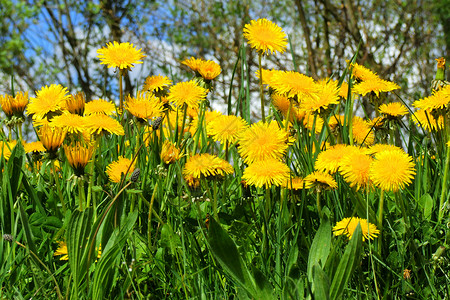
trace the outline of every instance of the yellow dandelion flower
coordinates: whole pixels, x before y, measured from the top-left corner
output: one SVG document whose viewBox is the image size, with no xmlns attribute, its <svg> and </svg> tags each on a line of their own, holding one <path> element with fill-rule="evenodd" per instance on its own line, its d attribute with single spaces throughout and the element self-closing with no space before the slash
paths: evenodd
<svg viewBox="0 0 450 300">
<path fill-rule="evenodd" d="M 281 113 L 284 118 L 286 118 L 289 109 L 290 103 L 290 101 L 288 97 L 282 94 L 276 93 L 271 94 L 272 99 L 272 103 L 277 110 Z M 299 109 L 297 105 L 297 104 L 293 103 L 290 113 L 289 112 L 290 117 L 289 119 L 292 123 L 294 120 L 301 121 L 305 115 L 304 111 Z"/>
<path fill-rule="evenodd" d="M 262 79 L 263 84 L 270 85 L 271 81 L 271 80 L 273 76 L 276 72 L 280 72 L 281 71 L 273 70 L 269 70 L 262 68 L 262 75 L 263 81 Z M 257 70 L 255 73 L 256 76 L 259 80 L 260 78 L 260 70 Z"/>
<path fill-rule="evenodd" d="M 350 146 L 343 144 L 339 144 L 332 146 L 328 149 L 319 153 L 316 160 L 315 165 L 315 169 L 322 172 L 328 172 L 332 174 L 336 173 L 341 164 L 343 157 L 349 154 L 358 152 L 358 147 Z"/>
<path fill-rule="evenodd" d="M 155 76 L 150 76 L 146 78 L 143 89 L 144 91 L 157 92 L 161 91 L 165 88 L 171 86 L 172 82 L 167 76 L 157 75 L 153 75 Z"/>
<path fill-rule="evenodd" d="M 53 256 L 58 256 L 62 255 L 60 258 L 60 260 L 67 260 L 69 259 L 67 246 L 66 242 L 62 241 L 58 241 L 58 247 L 54 253 Z"/>
<path fill-rule="evenodd" d="M 240 135 L 238 152 L 247 164 L 271 158 L 276 159 L 281 159 L 286 152 L 288 147 L 287 140 L 288 135 L 286 131 L 282 129 L 280 129 L 276 121 L 272 121 L 269 123 L 264 123 L 261 121 L 253 124 Z"/>
<path fill-rule="evenodd" d="M 385 191 L 392 191 L 396 192 L 412 182 L 415 174 L 415 166 L 411 157 L 406 153 L 402 151 L 382 151 L 375 155 L 375 159 L 372 163 L 370 169 L 370 178 L 376 186 Z"/>
<path fill-rule="evenodd" d="M 116 105 L 112 102 L 102 99 L 96 99 L 86 103 L 84 113 L 86 116 L 93 115 L 103 114 L 108 116 L 115 115 L 117 114 Z"/>
<path fill-rule="evenodd" d="M 6 161 L 10 158 L 12 152 L 14 147 L 16 146 L 17 142 L 16 140 L 13 140 L 9 142 L 7 141 L 0 141 L 0 145 L 1 151 L 0 156 L 3 156 Z"/>
<path fill-rule="evenodd" d="M 364 96 L 369 93 L 374 92 L 378 97 L 380 92 L 387 92 L 401 88 L 398 85 L 392 82 L 378 78 L 379 79 L 374 79 L 360 82 L 353 87 L 353 91 L 358 94 L 360 94 Z"/>
<path fill-rule="evenodd" d="M 290 101 L 288 97 L 283 94 L 275 93 L 274 92 L 271 96 L 272 100 L 272 104 L 273 104 L 275 108 L 283 114 L 283 116 L 286 116 L 290 105 Z"/>
<path fill-rule="evenodd" d="M 432 95 L 422 99 L 418 100 L 413 103 L 413 106 L 417 108 L 426 110 L 443 109 L 447 107 L 448 109 L 450 102 L 450 85 L 446 85 L 438 91 L 434 91 Z"/>
<path fill-rule="evenodd" d="M 233 144 L 237 142 L 239 136 L 248 126 L 245 120 L 240 117 L 232 115 L 223 115 L 218 117 L 209 123 L 207 129 L 207 133 L 212 136 L 214 141 L 219 141 L 222 143 L 226 143 Z"/>
<path fill-rule="evenodd" d="M 206 61 L 202 61 L 199 66 L 198 71 L 201 76 L 206 80 L 212 80 L 216 78 L 221 72 L 221 67 L 217 63 L 213 61 L 208 60 Z"/>
<path fill-rule="evenodd" d="M 85 97 L 84 93 L 81 92 L 74 95 L 70 95 L 66 100 L 66 102 L 67 110 L 72 114 L 76 114 L 82 116 L 83 116 L 85 108 Z"/>
<path fill-rule="evenodd" d="M 363 66 L 356 63 L 352 63 L 350 67 L 352 68 L 352 72 L 353 76 L 362 81 L 370 81 L 379 79 L 378 75 L 376 75 L 376 73 Z"/>
<path fill-rule="evenodd" d="M 278 110 L 282 117 L 286 120 L 288 112 L 289 111 L 290 101 L 285 95 L 279 94 L 275 92 L 271 95 L 272 99 L 272 103 L 274 107 Z M 293 100 L 292 106 L 289 113 L 289 121 L 292 123 L 297 122 L 301 122 L 305 116 L 305 111 L 299 108 L 297 103 Z"/>
<path fill-rule="evenodd" d="M 181 63 L 187 66 L 192 70 L 195 72 L 197 72 L 199 71 L 199 67 L 203 61 L 202 59 L 199 59 L 192 57 L 188 59 L 186 59 L 183 61 Z"/>
<path fill-rule="evenodd" d="M 106 47 L 97 50 L 98 56 L 101 62 L 100 64 L 106 64 L 110 68 L 128 69 L 134 66 L 134 64 L 143 64 L 140 60 L 146 56 L 141 53 L 142 49 L 136 49 L 133 44 L 127 42 L 123 43 L 119 43 L 115 41 L 106 44 Z"/>
<path fill-rule="evenodd" d="M 383 128 L 382 127 L 384 124 L 385 119 L 381 116 L 379 116 L 372 119 L 367 120 L 367 123 L 369 127 L 377 129 Z"/>
<path fill-rule="evenodd" d="M 11 118 L 14 114 L 12 107 L 13 97 L 10 95 L 6 94 L 4 95 L 0 95 L 0 102 L 2 109 L 8 118 Z"/>
<path fill-rule="evenodd" d="M 400 118 L 405 115 L 408 114 L 408 109 L 402 103 L 396 102 L 392 102 L 394 103 L 382 104 L 379 108 L 379 112 L 384 115 L 388 118 Z"/>
<path fill-rule="evenodd" d="M 229 163 L 222 159 L 214 155 L 203 153 L 194 155 L 188 158 L 182 172 L 184 177 L 187 178 L 191 176 L 196 179 L 199 179 L 217 175 L 223 176 L 234 172 L 233 167 Z"/>
<path fill-rule="evenodd" d="M 284 186 L 289 179 L 290 174 L 290 170 L 288 166 L 284 163 L 274 158 L 267 158 L 267 159 L 251 163 L 244 171 L 242 178 L 249 185 L 253 185 L 259 188 L 263 187 L 268 188 L 272 186 Z"/>
<path fill-rule="evenodd" d="M 186 103 L 188 107 L 194 108 L 198 108 L 200 102 L 206 98 L 207 90 L 199 85 L 193 80 L 192 81 L 178 83 L 170 88 L 168 99 L 170 102 L 174 102 L 178 107 L 182 107 Z"/>
<path fill-rule="evenodd" d="M 294 97 L 296 96 L 299 101 L 309 97 L 318 97 L 314 94 L 319 90 L 318 86 L 311 77 L 305 75 L 294 71 L 280 71 L 274 73 L 270 81 L 270 85 L 277 93 L 284 94 L 288 97 Z"/>
<path fill-rule="evenodd" d="M 330 128 L 332 131 L 336 131 L 340 129 L 339 128 L 344 126 L 345 118 L 345 116 L 343 115 L 332 115 L 329 120 L 329 122 L 328 124 Z"/>
<path fill-rule="evenodd" d="M 119 156 L 118 160 L 112 162 L 108 165 L 106 169 L 106 173 L 110 181 L 115 183 L 119 183 L 121 180 L 124 175 L 126 179 L 128 177 L 134 172 L 135 166 L 136 161 L 133 162 L 129 159 L 122 156 Z"/>
<path fill-rule="evenodd" d="M 180 158 L 181 157 L 180 153 L 180 149 L 176 147 L 177 146 L 168 140 L 165 140 L 163 144 L 161 149 L 161 153 L 160 156 L 162 161 L 166 164 L 170 164 L 174 162 Z"/>
<path fill-rule="evenodd" d="M 192 126 L 191 131 L 194 135 L 199 128 L 205 128 L 207 133 L 209 133 L 211 129 L 211 126 L 214 120 L 224 115 L 221 112 L 217 111 L 205 111 L 203 118 L 203 123 L 199 124 L 200 118 L 199 114 L 195 116 L 192 121 Z M 175 114 L 173 119 L 177 118 Z M 174 126 L 171 127 L 174 128 Z"/>
<path fill-rule="evenodd" d="M 77 141 L 74 145 L 66 146 L 68 145 L 63 146 L 66 158 L 69 164 L 74 171 L 75 175 L 79 176 L 84 175 L 84 169 L 91 159 L 94 151 L 94 147 L 93 144 L 86 145 Z"/>
<path fill-rule="evenodd" d="M 60 260 L 68 260 L 69 258 L 68 254 L 67 243 L 64 241 L 58 241 L 58 247 L 55 251 L 53 255 L 54 256 L 58 256 L 62 255 L 60 258 Z M 97 258 L 100 258 L 102 252 L 101 251 L 101 246 L 100 244 L 97 250 Z"/>
<path fill-rule="evenodd" d="M 365 154 L 363 149 L 359 151 L 348 155 L 348 154 L 343 157 L 341 161 L 339 171 L 343 176 L 345 181 L 349 183 L 350 187 L 356 187 L 356 191 L 361 188 L 365 188 L 370 186 L 369 176 L 369 172 L 371 164 L 374 159 L 370 156 Z"/>
<path fill-rule="evenodd" d="M 67 113 L 61 115 L 53 117 L 49 124 L 53 127 L 63 128 L 64 129 L 69 133 L 74 134 L 78 134 L 83 133 L 86 129 L 86 118 L 81 116 L 77 114 Z"/>
<path fill-rule="evenodd" d="M 306 189 L 310 188 L 310 183 L 306 183 L 304 179 L 305 178 L 298 177 L 294 177 L 289 179 L 288 180 L 283 188 L 295 190 Z"/>
<path fill-rule="evenodd" d="M 363 241 L 370 238 L 372 240 L 379 235 L 380 232 L 374 224 L 370 223 L 365 219 L 363 219 L 356 217 L 349 218 L 345 218 L 337 223 L 333 228 L 333 232 L 335 236 L 343 235 L 347 236 L 349 240 L 353 237 L 352 236 L 356 229 L 358 224 L 360 224 L 362 233 L 362 237 Z"/>
<path fill-rule="evenodd" d="M 86 121 L 86 127 L 91 134 L 98 134 L 98 135 L 107 133 L 119 135 L 123 135 L 125 134 L 123 126 L 116 120 L 106 115 L 101 114 L 99 115 L 92 115 L 85 117 Z"/>
<path fill-rule="evenodd" d="M 139 119 L 148 120 L 155 119 L 153 118 L 161 117 L 163 113 L 163 107 L 159 99 L 155 97 L 153 93 L 146 93 L 138 92 L 136 97 L 131 97 L 129 94 L 126 98 L 126 103 L 125 108 L 133 115 Z"/>
<path fill-rule="evenodd" d="M 282 53 L 286 50 L 287 46 L 287 40 L 286 35 L 279 26 L 272 22 L 266 19 L 259 19 L 257 20 L 252 20 L 250 24 L 246 24 L 243 29 L 244 35 L 251 47 L 254 48 L 263 55 L 269 52 L 273 53 L 278 51 L 278 52 Z"/>
<path fill-rule="evenodd" d="M 56 115 L 60 114 L 67 109 L 66 103 L 66 99 L 70 97 L 67 93 L 67 88 L 60 85 L 52 84 L 52 85 L 43 87 L 40 91 L 36 91 L 36 98 L 30 98 L 30 102 L 27 107 L 27 115 L 33 115 L 33 120 L 38 119 L 42 119 Z"/>
<path fill-rule="evenodd" d="M 39 129 L 38 133 L 39 139 L 49 154 L 51 154 L 53 159 L 58 149 L 63 143 L 66 136 L 66 129 L 59 127 L 53 127 L 49 125 L 45 124 Z"/>
<path fill-rule="evenodd" d="M 28 92 L 17 92 L 17 93 L 14 98 L 12 104 L 12 109 L 15 115 L 18 116 L 22 116 L 25 109 L 29 102 Z"/>
<path fill-rule="evenodd" d="M 37 141 L 35 142 L 27 143 L 23 143 L 24 149 L 25 149 L 25 153 L 34 153 L 45 152 L 46 150 L 42 143 L 43 142 Z"/>
<path fill-rule="evenodd" d="M 22 93 L 24 92 L 19 92 L 13 97 L 10 95 L 4 94 L 6 95 L 0 95 L 0 104 L 4 112 L 7 116 L 9 118 L 13 117 L 11 116 L 23 117 L 23 113 L 28 103 L 28 92 Z"/>
<path fill-rule="evenodd" d="M 341 85 L 338 90 L 338 93 L 339 97 L 344 98 L 342 99 L 347 99 L 348 97 L 348 91 L 349 93 L 348 89 L 349 87 L 347 82 L 343 81 Z"/>
<path fill-rule="evenodd" d="M 435 118 L 431 112 L 431 110 L 419 109 L 421 110 L 416 111 L 413 116 L 411 116 L 412 119 L 414 123 L 418 125 L 423 127 L 424 129 L 429 131 L 432 130 L 439 130 L 444 128 L 444 117 L 441 115 L 438 116 L 438 119 Z"/>
<path fill-rule="evenodd" d="M 194 178 L 192 175 L 188 175 L 183 177 L 187 184 L 190 188 L 195 189 L 199 187 L 200 185 L 200 180 L 198 178 Z"/>
<path fill-rule="evenodd" d="M 303 126 L 307 129 L 311 131 L 314 129 L 315 133 L 319 134 L 322 130 L 324 123 L 323 119 L 317 115 L 315 115 L 310 112 L 306 112 L 303 118 Z"/>
<path fill-rule="evenodd" d="M 375 155 L 378 153 L 385 151 L 397 151 L 404 152 L 402 148 L 393 145 L 385 144 L 376 144 L 364 149 L 365 154 L 370 155 Z"/>
<path fill-rule="evenodd" d="M 352 121 L 353 138 L 354 142 L 355 142 L 360 145 L 364 144 L 367 145 L 372 145 L 374 141 L 375 137 L 374 133 L 368 123 L 361 118 L 362 117 L 355 116 Z"/>
<path fill-rule="evenodd" d="M 316 171 L 306 176 L 304 179 L 306 183 L 310 188 L 314 188 L 323 190 L 336 189 L 337 187 L 337 183 L 333 177 L 329 173 L 318 171 Z"/>
<path fill-rule="evenodd" d="M 309 111 L 319 113 L 323 110 L 325 110 L 331 105 L 339 103 L 339 98 L 338 94 L 339 90 L 338 91 L 337 81 L 329 80 L 321 80 L 316 83 L 317 88 L 316 97 L 306 97 L 301 101 L 300 108 L 306 111 Z"/>
</svg>

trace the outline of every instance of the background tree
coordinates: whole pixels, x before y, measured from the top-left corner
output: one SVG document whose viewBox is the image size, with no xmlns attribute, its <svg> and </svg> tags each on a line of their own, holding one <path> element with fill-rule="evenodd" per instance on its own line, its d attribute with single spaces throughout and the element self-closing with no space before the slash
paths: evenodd
<svg viewBox="0 0 450 300">
<path fill-rule="evenodd" d="M 114 98 L 115 85 L 110 83 L 116 79 L 105 67 L 95 63 L 96 50 L 113 40 L 133 42 L 147 54 L 144 64 L 135 70 L 125 83 L 125 93 L 131 93 L 141 85 L 147 75 L 162 73 L 180 81 L 186 75 L 179 72 L 182 60 L 191 56 L 213 59 L 221 65 L 223 72 L 216 87 L 216 98 L 227 99 L 229 91 L 224 82 L 229 82 L 234 69 L 240 75 L 243 65 L 235 63 L 243 45 L 242 27 L 252 19 L 263 17 L 270 19 L 277 23 L 289 34 L 293 50 L 293 56 L 289 53 L 268 57 L 265 66 L 293 71 L 295 62 L 300 71 L 315 78 L 338 77 L 346 66 L 346 62 L 359 48 L 357 61 L 375 71 L 383 78 L 392 80 L 402 85 L 402 96 L 411 100 L 429 91 L 429 83 L 434 75 L 434 58 L 447 55 L 450 44 L 445 30 L 449 25 L 449 14 L 444 2 L 436 3 L 430 0 L 420 1 L 378 1 L 286 0 L 274 2 L 270 1 L 156 1 L 145 3 L 133 0 L 121 1 L 104 0 L 94 3 L 69 0 L 34 1 L 2 1 L 0 31 L 2 86 L 3 92 L 10 92 L 9 75 L 14 74 L 17 89 L 35 90 L 46 84 L 61 83 L 72 91 L 81 90 L 86 93 L 88 99 L 99 97 Z M 243 70 L 252 74 L 256 71 L 257 59 L 251 51 L 246 51 L 248 67 Z M 243 83 L 237 75 L 234 81 L 232 92 L 233 99 L 238 99 Z M 256 77 L 252 76 L 255 81 L 249 88 L 256 89 Z"/>
</svg>

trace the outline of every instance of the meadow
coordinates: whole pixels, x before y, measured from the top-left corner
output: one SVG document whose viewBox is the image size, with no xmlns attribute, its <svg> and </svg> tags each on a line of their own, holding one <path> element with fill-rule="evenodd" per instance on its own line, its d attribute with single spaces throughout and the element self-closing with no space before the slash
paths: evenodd
<svg viewBox="0 0 450 300">
<path fill-rule="evenodd" d="M 132 43 L 115 41 L 99 47 L 96 62 L 114 70 L 118 80 L 118 101 L 99 98 L 87 102 L 85 96 L 56 83 L 50 83 L 36 91 L 14 91 L 0 96 L 3 113 L 1 137 L 0 228 L 0 269 L 0 299 L 448 299 L 450 292 L 448 244 L 449 233 L 450 85 L 445 79 L 445 58 L 436 58 L 436 77 L 430 84 L 430 93 L 419 99 L 402 99 L 399 95 L 399 86 L 358 63 L 356 54 L 348 59 L 347 69 L 331 78 L 314 79 L 297 71 L 265 68 L 265 57 L 271 55 L 288 55 L 291 51 L 288 36 L 277 24 L 265 19 L 252 20 L 242 29 L 248 52 L 253 50 L 260 60 L 257 73 L 233 72 L 229 79 L 244 82 L 238 98 L 229 97 L 225 112 L 213 110 L 215 79 L 222 75 L 220 66 L 215 61 L 192 57 L 181 62 L 193 76 L 177 83 L 164 74 L 147 76 L 135 95 L 124 95 L 123 80 L 147 56 Z M 259 82 L 258 98 L 251 97 L 249 85 L 256 77 Z M 24 126 L 33 126 L 33 136 L 23 137 Z M 245 48 L 235 65 L 246 66 Z M 255 100 L 261 109 L 254 115 Z M 371 107 L 362 106 L 364 99 Z"/>
</svg>

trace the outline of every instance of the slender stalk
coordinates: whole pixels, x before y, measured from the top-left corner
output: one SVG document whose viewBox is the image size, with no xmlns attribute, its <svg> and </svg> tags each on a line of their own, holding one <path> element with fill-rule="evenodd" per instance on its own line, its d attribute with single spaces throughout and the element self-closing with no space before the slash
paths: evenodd
<svg viewBox="0 0 450 300">
<path fill-rule="evenodd" d="M 61 189 L 59 183 L 59 176 L 56 171 L 56 168 L 54 160 L 52 158 L 51 163 L 52 171 L 54 176 L 53 176 L 55 180 L 55 184 L 57 189 L 60 200 L 63 210 L 64 214 L 65 214 L 67 209 L 65 205 L 64 200 Z"/>
<path fill-rule="evenodd" d="M 18 130 L 19 138 L 20 141 L 23 141 L 22 127 L 22 123 L 17 123 L 16 125 Z"/>
<path fill-rule="evenodd" d="M 122 76 L 123 78 L 123 74 L 122 70 L 119 70 L 118 74 L 119 76 L 119 110 L 120 110 L 119 112 L 121 120 L 122 122 L 123 118 L 123 81 Z"/>
<path fill-rule="evenodd" d="M 215 180 L 213 180 L 213 213 L 214 217 L 217 221 L 219 220 L 218 213 L 218 207 L 217 190 L 217 181 Z"/>
<path fill-rule="evenodd" d="M 445 160 L 443 176 L 442 187 L 439 205 L 439 213 L 438 220 L 439 224 L 441 222 L 443 217 L 446 210 L 445 208 L 446 202 L 446 197 L 448 186 L 447 184 L 449 167 L 450 161 L 450 146 L 446 145 L 446 156 Z M 444 113 L 444 123 L 446 135 L 446 141 L 443 142 L 447 144 L 450 140 L 450 129 L 449 118 L 448 113 Z"/>
<path fill-rule="evenodd" d="M 84 181 L 80 178 L 75 179 L 77 180 L 79 193 L 79 210 L 81 211 L 85 210 L 83 208 L 83 204 L 85 201 Z"/>
<path fill-rule="evenodd" d="M 385 191 L 381 190 L 379 203 L 378 216 L 377 222 L 380 233 L 378 237 L 378 253 L 381 254 L 382 241 L 383 227 L 383 218 L 384 200 L 384 192 Z"/>
<path fill-rule="evenodd" d="M 151 228 L 152 230 L 151 223 L 151 219 L 153 208 L 154 201 L 156 192 L 157 191 L 158 183 L 156 183 L 154 188 L 149 206 L 148 221 L 148 245 L 151 245 Z M 141 195 L 140 193 L 141 197 L 143 197 L 142 194 Z"/>
<path fill-rule="evenodd" d="M 354 143 L 353 140 L 353 130 L 352 126 L 353 120 L 353 110 L 354 100 L 354 96 L 351 96 L 350 99 L 350 103 L 348 119 L 349 140 L 350 145 L 354 146 L 353 145 Z"/>
<path fill-rule="evenodd" d="M 288 131 L 288 127 L 290 119 L 291 111 L 292 111 L 293 101 L 292 97 L 290 97 L 289 100 L 289 105 L 286 117 L 285 123 L 285 127 L 286 131 Z"/>
<path fill-rule="evenodd" d="M 264 92 L 263 87 L 262 68 L 262 52 L 259 52 L 259 65 L 260 83 L 260 91 L 261 107 L 261 111 L 262 119 L 263 123 L 265 123 L 265 119 L 264 102 Z"/>
<path fill-rule="evenodd" d="M 316 189 L 316 202 L 319 216 L 321 219 L 323 215 L 322 213 L 320 201 L 320 190 L 318 189 Z"/>
<path fill-rule="evenodd" d="M 97 209 L 95 200 L 92 196 L 92 190 L 95 182 L 94 175 L 95 159 L 97 151 L 97 147 L 98 149 L 99 147 L 101 136 L 99 134 L 95 140 L 95 143 L 93 152 L 92 157 L 92 161 L 90 167 L 89 173 L 87 174 L 91 177 L 90 178 L 88 186 L 88 190 L 86 202 L 86 207 L 90 207 L 90 204 L 91 198 L 93 198 L 94 219 L 96 220 L 97 218 Z"/>
</svg>

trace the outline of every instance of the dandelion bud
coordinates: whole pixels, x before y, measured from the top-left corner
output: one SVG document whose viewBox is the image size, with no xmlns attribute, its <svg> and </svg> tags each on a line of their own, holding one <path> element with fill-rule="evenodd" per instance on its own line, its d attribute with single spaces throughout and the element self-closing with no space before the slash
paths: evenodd
<svg viewBox="0 0 450 300">
<path fill-rule="evenodd" d="M 5 234 L 2 236 L 4 240 L 11 242 L 14 240 L 13 236 L 10 234 Z"/>
<path fill-rule="evenodd" d="M 133 182 L 137 182 L 138 179 L 140 174 L 140 169 L 138 168 L 136 168 L 133 172 L 130 178 L 131 181 Z"/>
<path fill-rule="evenodd" d="M 156 121 L 153 121 L 152 126 L 153 130 L 157 130 L 161 124 L 163 119 L 160 117 L 159 117 L 154 120 Z"/>
</svg>

